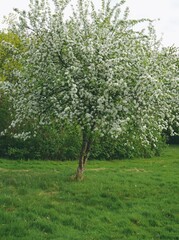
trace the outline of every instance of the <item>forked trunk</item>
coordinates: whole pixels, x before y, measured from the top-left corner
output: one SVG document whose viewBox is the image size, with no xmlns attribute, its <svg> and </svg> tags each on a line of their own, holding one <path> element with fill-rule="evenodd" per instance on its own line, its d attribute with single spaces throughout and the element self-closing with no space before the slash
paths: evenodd
<svg viewBox="0 0 179 240">
<path fill-rule="evenodd" d="M 90 136 L 89 138 L 86 133 L 83 133 L 83 139 L 81 151 L 79 159 L 78 166 L 76 173 L 75 179 L 77 180 L 81 180 L 83 177 L 84 167 L 88 159 L 89 154 L 92 141 Z"/>
</svg>

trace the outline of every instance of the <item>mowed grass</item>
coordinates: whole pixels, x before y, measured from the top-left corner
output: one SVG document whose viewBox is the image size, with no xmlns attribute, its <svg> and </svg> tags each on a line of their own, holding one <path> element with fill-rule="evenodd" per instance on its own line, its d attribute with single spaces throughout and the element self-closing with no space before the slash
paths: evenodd
<svg viewBox="0 0 179 240">
<path fill-rule="evenodd" d="M 166 149 L 163 156 L 149 159 L 141 159 L 113 161 L 89 161 L 87 167 L 84 180 L 80 182 L 73 181 L 70 177 L 75 171 L 77 162 L 24 161 L 0 160 L 0 240 L 14 240 L 18 239 L 27 240 L 39 240 L 43 239 L 56 240 L 131 240 L 146 240 L 158 239 L 175 240 L 179 239 L 179 146 L 174 146 Z"/>
</svg>

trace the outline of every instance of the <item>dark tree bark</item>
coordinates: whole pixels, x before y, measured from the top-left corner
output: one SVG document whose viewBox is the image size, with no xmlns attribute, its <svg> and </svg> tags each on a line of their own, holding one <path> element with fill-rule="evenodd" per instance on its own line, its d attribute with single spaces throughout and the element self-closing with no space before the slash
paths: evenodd
<svg viewBox="0 0 179 240">
<path fill-rule="evenodd" d="M 81 151 L 79 159 L 78 166 L 76 173 L 75 179 L 77 180 L 81 180 L 83 177 L 84 167 L 88 159 L 91 147 L 92 142 L 92 138 L 90 134 L 88 134 L 85 130 L 82 135 L 82 144 Z"/>
</svg>

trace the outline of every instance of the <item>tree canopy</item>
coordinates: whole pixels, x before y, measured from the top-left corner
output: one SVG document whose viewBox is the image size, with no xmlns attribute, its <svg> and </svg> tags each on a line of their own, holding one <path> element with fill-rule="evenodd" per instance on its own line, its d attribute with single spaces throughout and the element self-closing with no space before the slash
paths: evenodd
<svg viewBox="0 0 179 240">
<path fill-rule="evenodd" d="M 22 51 L 22 47 L 21 42 L 17 34 L 16 34 L 11 31 L 1 31 L 0 34 L 0 82 L 2 82 L 7 81 L 11 83 L 16 81 L 16 78 L 14 72 L 17 70 L 19 70 L 21 66 L 17 57 L 17 52 Z M 8 101 L 8 96 L 5 96 L 4 92 L 1 88 L 0 91 L 0 132 L 6 128 L 10 123 L 10 113 L 8 109 L 10 105 Z"/>
<path fill-rule="evenodd" d="M 15 48 L 17 52 L 18 51 L 22 51 L 22 48 L 21 41 L 18 35 L 14 33 L 11 31 L 7 32 L 4 31 L 0 32 L 0 81 L 4 81 L 7 80 L 11 82 L 15 80 L 14 77 L 14 73 L 13 75 L 14 70 L 21 68 L 19 62 L 17 58 L 17 53 L 15 53 Z"/>
<path fill-rule="evenodd" d="M 4 89 L 11 92 L 11 98 L 16 114 L 11 126 L 17 125 L 27 121 L 34 125 L 34 132 L 38 130 L 38 126 L 61 121 L 67 121 L 80 126 L 83 137 L 83 141 L 77 174 L 78 178 L 83 170 L 83 166 L 87 159 L 91 144 L 96 133 L 103 135 L 107 133 L 116 138 L 125 132 L 132 131 L 132 139 L 140 138 L 142 144 L 148 144 L 152 141 L 154 148 L 158 135 L 169 128 L 173 131 L 172 126 L 174 122 L 178 124 L 179 119 L 178 110 L 179 95 L 178 72 L 178 55 L 176 47 L 161 48 L 160 41 L 158 41 L 151 21 L 146 19 L 136 20 L 128 19 L 129 10 L 127 7 L 122 14 L 122 6 L 126 1 L 120 1 L 115 6 L 111 6 L 109 1 L 102 0 L 100 9 L 96 10 L 92 1 L 77 1 L 77 6 L 73 8 L 72 15 L 67 19 L 63 12 L 71 1 L 65 0 L 53 0 L 54 8 L 46 0 L 31 0 L 29 12 L 16 10 L 19 15 L 19 19 L 14 26 L 13 30 L 19 35 L 22 40 L 26 50 L 18 56 L 24 68 L 16 71 L 18 83 L 5 85 Z M 135 26 L 142 21 L 148 21 L 148 28 L 140 31 L 135 30 Z M 23 137 L 27 135 L 22 133 Z"/>
</svg>

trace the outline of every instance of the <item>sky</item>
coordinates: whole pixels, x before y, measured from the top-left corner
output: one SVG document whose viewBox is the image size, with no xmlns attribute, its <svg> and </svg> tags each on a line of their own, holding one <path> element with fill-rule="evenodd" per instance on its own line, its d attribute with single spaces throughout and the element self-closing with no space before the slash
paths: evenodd
<svg viewBox="0 0 179 240">
<path fill-rule="evenodd" d="M 157 34 L 159 38 L 162 36 L 163 40 L 162 42 L 164 46 L 170 46 L 174 44 L 175 46 L 179 47 L 179 0 L 126 0 L 125 6 L 128 6 L 130 10 L 130 14 L 129 17 L 135 19 L 145 18 L 156 19 L 160 19 L 154 23 Z M 13 12 L 13 8 L 26 9 L 27 11 L 29 0 L 0 0 L 0 28 L 2 28 L 2 24 L 3 16 L 7 16 L 8 14 Z M 100 0 L 92 0 L 97 5 L 95 6 L 99 6 Z M 117 0 L 111 0 L 112 4 L 117 2 Z M 75 3 L 76 0 L 72 0 L 72 3 Z"/>
</svg>

